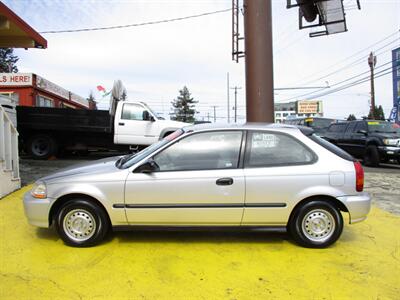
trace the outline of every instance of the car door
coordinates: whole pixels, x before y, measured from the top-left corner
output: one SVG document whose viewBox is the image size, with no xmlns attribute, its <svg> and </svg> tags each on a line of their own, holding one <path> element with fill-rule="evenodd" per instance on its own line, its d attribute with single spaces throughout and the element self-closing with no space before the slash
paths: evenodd
<svg viewBox="0 0 400 300">
<path fill-rule="evenodd" d="M 148 145 L 156 142 L 159 138 L 158 134 L 159 130 L 159 125 L 157 121 L 153 120 L 143 120 L 143 112 L 146 110 L 144 106 L 136 103 L 123 103 L 122 108 L 119 116 L 120 118 L 115 125 L 116 143 L 120 144 L 135 145 Z"/>
<path fill-rule="evenodd" d="M 354 145 L 354 149 L 353 153 L 349 153 L 357 157 L 363 157 L 365 153 L 367 136 L 368 129 L 367 125 L 365 121 L 358 121 L 354 129 L 354 131 L 352 135 L 352 142 Z"/>
<path fill-rule="evenodd" d="M 238 167 L 241 150 L 243 131 L 215 131 L 195 133 L 185 137 L 151 157 L 160 169 L 151 173 L 141 173 L 131 172 L 128 176 L 125 189 L 125 203 L 127 219 L 130 224 L 154 225 L 239 225 L 243 214 L 244 196 L 244 180 L 243 169 Z"/>
<path fill-rule="evenodd" d="M 243 216 L 242 225 L 285 225 L 293 208 L 295 200 L 299 193 L 307 188 L 325 184 L 328 179 L 327 175 L 321 174 L 320 166 L 315 163 L 317 159 L 315 154 L 306 146 L 295 138 L 289 135 L 283 133 L 266 131 L 252 131 L 248 133 L 244 165 L 244 169 L 246 188 L 245 208 Z"/>
<path fill-rule="evenodd" d="M 342 149 L 343 149 L 350 154 L 354 156 L 357 151 L 357 145 L 353 138 L 354 134 L 354 132 L 357 122 L 353 122 L 355 121 L 349 123 L 343 135 L 343 140 L 341 141 L 341 145 Z"/>
</svg>

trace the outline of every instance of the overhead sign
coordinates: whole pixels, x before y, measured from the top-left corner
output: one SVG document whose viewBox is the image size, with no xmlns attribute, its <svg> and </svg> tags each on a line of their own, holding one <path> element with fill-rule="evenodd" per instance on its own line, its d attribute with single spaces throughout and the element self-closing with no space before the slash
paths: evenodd
<svg viewBox="0 0 400 300">
<path fill-rule="evenodd" d="M 297 114 L 313 114 L 322 113 L 322 101 L 298 101 L 297 104 Z"/>
<path fill-rule="evenodd" d="M 37 75 L 36 76 L 36 86 L 46 91 L 67 99 L 69 99 L 69 91 L 41 77 Z"/>
<path fill-rule="evenodd" d="M 32 73 L 0 73 L 0 86 L 31 86 L 33 81 L 32 80 Z"/>
</svg>

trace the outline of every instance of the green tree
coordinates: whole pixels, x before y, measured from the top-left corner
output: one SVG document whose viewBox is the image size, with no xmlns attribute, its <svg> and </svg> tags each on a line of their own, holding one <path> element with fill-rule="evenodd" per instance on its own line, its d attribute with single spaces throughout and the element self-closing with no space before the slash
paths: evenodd
<svg viewBox="0 0 400 300">
<path fill-rule="evenodd" d="M 18 72 L 18 68 L 17 68 L 16 64 L 19 59 L 17 56 L 13 55 L 13 49 L 11 48 L 0 48 L 0 72 L 5 73 L 9 73 Z"/>
<path fill-rule="evenodd" d="M 195 120 L 194 116 L 197 112 L 195 109 L 195 104 L 199 102 L 194 100 L 191 96 L 191 94 L 186 86 L 184 86 L 182 90 L 179 91 L 179 96 L 171 102 L 173 109 L 174 110 L 170 119 L 184 122 L 193 123 Z"/>
<path fill-rule="evenodd" d="M 352 121 L 356 120 L 356 118 L 354 114 L 349 114 L 348 119 L 347 117 L 347 121 Z"/>
<path fill-rule="evenodd" d="M 381 120 L 385 120 L 385 117 L 383 109 L 381 105 L 377 106 L 375 106 L 374 113 L 374 115 L 373 116 L 370 110 L 368 117 L 370 119 Z"/>
</svg>

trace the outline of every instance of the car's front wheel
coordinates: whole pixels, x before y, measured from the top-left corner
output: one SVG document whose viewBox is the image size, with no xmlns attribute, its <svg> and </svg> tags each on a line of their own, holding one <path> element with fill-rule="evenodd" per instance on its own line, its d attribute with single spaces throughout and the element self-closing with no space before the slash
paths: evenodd
<svg viewBox="0 0 400 300">
<path fill-rule="evenodd" d="M 339 210 L 334 206 L 328 202 L 320 200 L 316 200 L 304 204 L 297 208 L 288 225 L 288 229 L 291 234 L 297 243 L 305 247 L 318 248 L 324 248 L 334 243 L 341 235 L 343 228 L 343 219 Z"/>
<path fill-rule="evenodd" d="M 85 199 L 74 199 L 63 205 L 57 214 L 55 219 L 56 228 L 62 240 L 68 245 L 78 247 L 86 247 L 95 245 L 101 242 L 107 233 L 109 228 L 109 222 L 106 213 L 103 208 Z"/>
</svg>

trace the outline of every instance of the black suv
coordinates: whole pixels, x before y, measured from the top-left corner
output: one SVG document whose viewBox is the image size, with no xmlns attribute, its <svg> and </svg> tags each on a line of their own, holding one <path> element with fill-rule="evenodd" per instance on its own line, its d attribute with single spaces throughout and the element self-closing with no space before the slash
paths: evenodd
<svg viewBox="0 0 400 300">
<path fill-rule="evenodd" d="M 386 121 L 368 120 L 359 120 L 355 121 L 345 122 L 331 124 L 323 137 L 330 142 L 338 146 L 355 157 L 362 158 L 365 165 L 377 167 L 380 162 L 387 162 L 391 159 L 395 159 L 400 165 L 400 136 L 394 124 Z"/>
<path fill-rule="evenodd" d="M 324 134 L 327 130 L 330 124 L 337 122 L 337 120 L 335 119 L 330 118 L 314 117 L 304 117 L 302 118 L 297 118 L 287 119 L 283 122 L 286 124 L 295 125 L 305 126 L 313 128 L 315 133 L 320 136 L 323 136 Z"/>
</svg>

